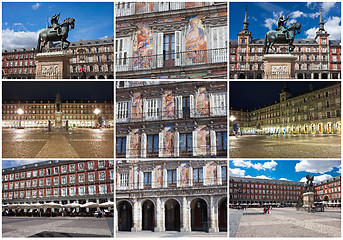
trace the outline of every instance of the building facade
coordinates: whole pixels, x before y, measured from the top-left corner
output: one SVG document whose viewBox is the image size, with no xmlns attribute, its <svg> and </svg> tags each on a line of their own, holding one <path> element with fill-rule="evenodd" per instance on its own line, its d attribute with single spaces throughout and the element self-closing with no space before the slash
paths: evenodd
<svg viewBox="0 0 343 240">
<path fill-rule="evenodd" d="M 315 201 L 320 202 L 320 201 L 324 202 L 329 206 L 341 206 L 341 176 L 338 176 L 333 178 L 323 181 L 319 183 L 315 184 L 314 189 L 315 187 Z"/>
<path fill-rule="evenodd" d="M 280 180 L 258 179 L 254 178 L 234 177 L 231 176 L 230 179 L 229 194 L 230 192 L 230 204 L 235 205 L 257 205 L 270 204 L 277 205 L 275 204 L 290 205 L 296 204 L 302 200 L 302 195 L 304 188 L 303 186 L 304 184 L 300 182 Z"/>
<path fill-rule="evenodd" d="M 192 157 L 227 157 L 227 83 L 219 81 L 210 82 L 196 81 L 119 81 L 116 87 L 116 151 L 117 157 L 125 158 L 134 158 L 138 157 L 147 158 Z"/>
<path fill-rule="evenodd" d="M 329 40 L 329 34 L 325 29 L 323 18 L 320 12 L 319 28 L 314 39 L 309 38 L 305 39 L 294 39 L 293 43 L 295 47 L 294 54 L 296 58 L 295 65 L 295 74 L 297 79 L 341 79 L 341 40 Z M 260 79 L 264 78 L 263 50 L 264 46 L 264 39 L 256 39 L 252 37 L 252 33 L 248 27 L 248 20 L 247 11 L 245 11 L 245 16 L 242 31 L 238 33 L 238 40 L 230 40 L 229 45 L 230 67 L 229 71 L 230 79 L 242 79 L 251 78 Z M 281 53 L 285 51 L 287 46 L 282 44 L 275 44 L 277 52 Z"/>
<path fill-rule="evenodd" d="M 244 134 L 256 134 L 260 133 L 267 134 L 341 134 L 341 86 L 340 82 L 332 82 L 317 88 L 313 88 L 311 84 L 308 90 L 304 92 L 296 94 L 291 93 L 286 81 L 285 85 L 280 95 L 280 99 L 271 104 L 266 105 L 254 110 L 248 110 L 230 107 L 230 120 L 232 115 L 236 120 L 230 122 L 230 131 L 233 132 L 233 125 L 237 123 L 240 127 L 240 132 Z"/>
<path fill-rule="evenodd" d="M 116 186 L 116 207 L 118 219 L 116 229 L 118 231 L 136 231 L 149 230 L 157 232 L 170 231 L 179 231 L 183 232 L 198 231 L 212 232 L 227 231 L 227 161 L 172 161 L 160 160 L 158 161 L 118 160 L 116 167 Z"/>
<path fill-rule="evenodd" d="M 2 170 L 2 200 L 3 204 L 41 203 L 54 202 L 60 204 L 75 203 L 83 204 L 90 202 L 102 203 L 114 200 L 114 160 L 108 160 L 74 161 L 60 160 L 46 161 L 23 165 L 16 167 L 6 168 Z M 85 211 L 90 212 L 89 207 Z M 24 209 L 25 212 L 29 209 Z"/>
<path fill-rule="evenodd" d="M 50 121 L 53 127 L 55 124 L 55 114 L 57 111 L 57 105 L 55 100 L 14 101 L 10 100 L 3 100 L 2 105 L 2 126 L 6 128 L 19 127 L 48 127 Z M 63 100 L 61 104 L 62 120 L 62 126 L 66 126 L 68 121 L 68 126 L 81 127 L 95 127 L 101 121 L 103 121 L 103 125 L 110 127 L 114 127 L 113 101 L 109 100 L 105 101 L 106 100 Z M 94 112 L 97 108 L 101 112 L 97 114 Z"/>
<path fill-rule="evenodd" d="M 69 66 L 70 78 L 76 79 L 80 78 L 95 79 L 114 79 L 114 38 L 100 38 L 102 39 L 88 40 L 83 40 L 71 42 L 67 50 L 67 51 L 70 56 Z M 34 79 L 36 75 L 36 68 L 35 55 L 39 52 L 33 47 L 27 49 L 23 48 L 21 49 L 3 50 L 2 55 L 2 75 L 3 79 Z M 60 43 L 51 47 L 50 51 L 53 52 L 60 50 Z"/>
<path fill-rule="evenodd" d="M 227 2 L 120 2 L 115 4 L 116 24 L 116 47 L 115 51 L 116 57 L 116 78 L 121 79 L 143 78 L 146 79 L 181 78 L 183 79 L 194 78 L 198 79 L 207 78 L 227 79 Z"/>
</svg>

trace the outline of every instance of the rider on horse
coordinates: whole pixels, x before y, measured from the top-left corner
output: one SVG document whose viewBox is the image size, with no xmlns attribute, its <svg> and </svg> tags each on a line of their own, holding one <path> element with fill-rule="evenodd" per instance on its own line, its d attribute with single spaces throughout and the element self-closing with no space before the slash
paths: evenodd
<svg viewBox="0 0 343 240">
<path fill-rule="evenodd" d="M 288 39 L 287 32 L 287 28 L 285 27 L 285 23 L 288 21 L 289 17 L 288 17 L 285 19 L 283 19 L 283 16 L 280 16 L 278 22 L 278 27 L 274 29 L 277 31 L 281 31 L 284 35 L 285 33 L 286 39 Z"/>
<path fill-rule="evenodd" d="M 57 30 L 57 34 L 60 35 L 61 27 L 59 23 L 58 25 L 58 21 L 59 19 L 60 13 L 56 14 L 58 15 L 54 14 L 54 15 L 51 19 L 52 28 L 55 30 Z"/>
</svg>

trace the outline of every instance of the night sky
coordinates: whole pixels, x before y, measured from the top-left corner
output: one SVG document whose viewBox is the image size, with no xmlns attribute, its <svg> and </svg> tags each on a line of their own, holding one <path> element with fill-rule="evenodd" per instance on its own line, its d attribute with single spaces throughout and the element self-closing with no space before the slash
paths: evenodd
<svg viewBox="0 0 343 240">
<path fill-rule="evenodd" d="M 252 109 L 260 107 L 274 102 L 280 99 L 279 93 L 280 94 L 284 86 L 284 81 L 230 81 L 229 85 L 230 107 L 243 108 L 248 109 Z M 288 81 L 288 87 L 293 95 L 295 94 L 309 89 L 310 82 L 314 88 L 325 85 L 330 82 L 326 81 Z"/>
<path fill-rule="evenodd" d="M 37 99 L 44 100 L 54 100 L 58 91 L 60 93 L 62 101 L 70 99 L 70 100 L 74 99 L 87 100 L 113 100 L 114 96 L 113 81 L 44 81 L 7 81 L 2 83 L 2 94 L 3 100 L 33 100 Z"/>
</svg>

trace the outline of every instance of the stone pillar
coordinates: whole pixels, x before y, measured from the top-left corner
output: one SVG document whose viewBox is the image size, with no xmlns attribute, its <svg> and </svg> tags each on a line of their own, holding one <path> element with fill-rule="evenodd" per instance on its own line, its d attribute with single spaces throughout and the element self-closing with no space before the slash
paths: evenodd
<svg viewBox="0 0 343 240">
<path fill-rule="evenodd" d="M 81 208 L 76 208 L 76 212 L 78 213 L 80 209 Z M 76 203 L 79 203 L 79 200 L 76 200 Z"/>
<path fill-rule="evenodd" d="M 218 221 L 218 210 L 216 206 L 215 205 L 214 197 L 212 195 L 210 198 L 210 207 L 209 205 L 210 211 L 210 226 L 209 231 L 210 233 L 219 232 Z"/>
<path fill-rule="evenodd" d="M 142 230 L 142 211 L 140 201 L 139 203 L 136 197 L 134 200 L 133 198 L 133 226 L 131 230 L 133 232 L 138 232 Z"/>
<path fill-rule="evenodd" d="M 162 203 L 160 198 L 157 198 L 156 211 L 156 225 L 154 229 L 155 232 L 161 232 L 165 231 L 164 216 L 164 212 L 165 207 L 163 203 Z"/>
<path fill-rule="evenodd" d="M 181 232 L 189 232 L 191 231 L 190 224 L 190 209 L 188 205 L 188 202 L 185 196 L 184 198 L 183 196 L 182 201 L 182 211 L 181 218 L 182 216 L 181 227 Z"/>
<path fill-rule="evenodd" d="M 165 167 L 163 170 L 163 188 L 167 188 L 168 178 L 167 174 L 167 170 Z"/>
<path fill-rule="evenodd" d="M 40 53 L 36 54 L 35 58 L 36 64 L 36 79 L 68 79 L 70 76 L 70 72 L 69 63 L 70 55 L 65 51 L 58 51 L 56 52 L 44 53 Z"/>
</svg>

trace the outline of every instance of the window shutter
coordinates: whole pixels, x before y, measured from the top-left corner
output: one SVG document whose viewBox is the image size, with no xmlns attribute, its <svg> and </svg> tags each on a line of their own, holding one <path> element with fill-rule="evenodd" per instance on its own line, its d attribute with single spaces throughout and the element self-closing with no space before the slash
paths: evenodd
<svg viewBox="0 0 343 240">
<path fill-rule="evenodd" d="M 145 158 L 146 157 L 147 149 L 147 136 L 145 132 L 143 132 L 141 136 L 141 157 Z"/>
<path fill-rule="evenodd" d="M 210 131 L 210 136 L 211 152 L 211 156 L 215 156 L 216 154 L 217 149 L 216 148 L 216 133 L 212 128 Z"/>
<path fill-rule="evenodd" d="M 175 31 L 175 55 L 176 53 L 175 58 L 175 66 L 180 66 L 181 64 L 181 41 L 182 43 L 181 36 L 182 38 L 181 33 L 181 31 Z"/>
<path fill-rule="evenodd" d="M 163 67 L 163 34 L 161 31 L 159 34 L 158 32 L 157 41 L 157 67 Z"/>
<path fill-rule="evenodd" d="M 179 157 L 180 139 L 179 141 L 180 136 L 179 138 L 179 133 L 180 132 L 176 131 L 174 133 L 174 155 L 175 157 Z"/>
<path fill-rule="evenodd" d="M 181 118 L 183 117 L 182 106 L 182 96 L 176 96 L 175 99 L 176 100 L 175 103 L 175 110 L 176 108 L 175 117 L 177 118 Z"/>
<path fill-rule="evenodd" d="M 144 97 L 143 100 L 143 113 L 142 120 L 145 120 L 148 116 L 148 102 Z M 138 116 L 136 118 L 138 119 L 142 116 Z"/>
<path fill-rule="evenodd" d="M 207 165 L 206 165 L 204 166 L 203 167 L 203 185 L 208 185 L 208 182 L 212 181 L 207 179 L 207 175 L 206 171 L 207 169 Z"/>
<path fill-rule="evenodd" d="M 181 9 L 181 2 L 171 2 L 171 10 L 174 10 Z"/>
<path fill-rule="evenodd" d="M 222 185 L 222 169 L 221 165 L 218 164 L 217 167 L 217 183 L 218 185 Z"/>
<path fill-rule="evenodd" d="M 194 101 L 194 95 L 190 95 L 190 117 L 193 118 L 194 118 L 195 113 L 194 104 L 195 106 Z"/>
<path fill-rule="evenodd" d="M 163 157 L 163 132 L 160 132 L 159 135 L 159 157 Z"/>
<path fill-rule="evenodd" d="M 126 137 L 126 158 L 129 158 L 130 156 L 130 132 Z"/>
<path fill-rule="evenodd" d="M 195 129 L 192 133 L 192 139 L 193 137 L 192 141 L 193 147 L 192 145 L 193 152 L 193 156 L 197 156 L 197 132 Z"/>
<path fill-rule="evenodd" d="M 154 169 L 151 173 L 151 188 L 155 188 L 155 176 L 156 172 Z"/>
<path fill-rule="evenodd" d="M 209 93 L 209 98 L 210 112 L 210 116 L 214 116 L 215 114 L 215 108 L 216 104 L 215 106 L 215 100 L 214 102 L 215 96 L 211 93 Z"/>
<path fill-rule="evenodd" d="M 135 4 L 136 3 L 132 2 L 130 4 L 130 15 L 133 15 L 135 11 Z"/>
</svg>

